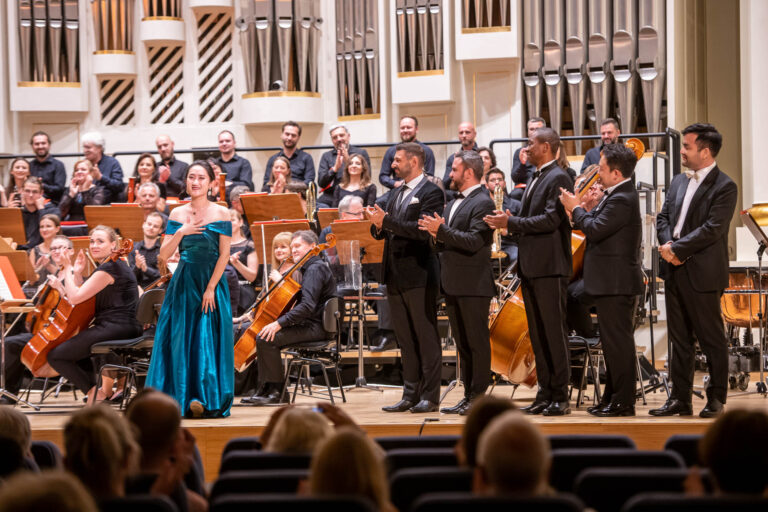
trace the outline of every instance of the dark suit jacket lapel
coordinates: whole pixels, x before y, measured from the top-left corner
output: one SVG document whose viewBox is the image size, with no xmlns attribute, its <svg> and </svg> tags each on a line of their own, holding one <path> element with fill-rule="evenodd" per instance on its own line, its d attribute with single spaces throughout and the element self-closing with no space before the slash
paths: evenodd
<svg viewBox="0 0 768 512">
<path fill-rule="evenodd" d="M 459 214 L 460 210 L 462 210 L 468 202 L 470 202 L 477 194 L 483 192 L 483 187 L 481 186 L 473 191 L 473 192 L 460 203 L 456 207 L 455 200 L 451 203 L 451 210 L 449 210 L 447 219 L 450 218 L 449 226 L 453 224 Z M 457 209 L 452 215 L 451 212 L 455 206 Z"/>
<path fill-rule="evenodd" d="M 701 199 L 709 190 L 713 185 L 716 180 L 720 171 L 716 165 L 707 175 L 704 180 L 697 189 L 692 198 L 689 206 L 688 213 L 695 211 L 697 204 Z"/>
<path fill-rule="evenodd" d="M 521 210 L 521 215 L 527 215 L 530 207 L 530 203 L 534 194 L 536 190 L 544 179 L 549 170 L 555 166 L 557 162 L 552 162 L 547 166 L 542 169 L 542 173 L 534 185 L 533 178 L 527 187 L 523 198 L 523 202 Z"/>
<path fill-rule="evenodd" d="M 674 206 L 674 213 L 671 219 L 670 226 L 674 232 L 674 226 L 676 226 L 678 221 L 687 188 L 689 183 L 689 179 L 684 180 L 679 180 L 680 185 L 676 191 L 675 201 Z"/>
<path fill-rule="evenodd" d="M 422 179 L 412 192 L 410 190 L 407 197 L 401 202 L 402 197 L 404 193 L 404 187 L 402 186 L 400 187 L 401 191 L 398 197 L 396 205 L 396 213 L 401 214 L 406 210 L 408 206 L 411 202 L 414 197 L 418 197 L 418 193 L 428 180 L 425 176 Z"/>
</svg>

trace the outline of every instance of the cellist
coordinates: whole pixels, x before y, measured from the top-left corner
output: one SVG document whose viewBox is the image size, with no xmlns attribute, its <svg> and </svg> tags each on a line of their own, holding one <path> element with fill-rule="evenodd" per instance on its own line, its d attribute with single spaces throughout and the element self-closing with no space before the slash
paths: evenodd
<svg viewBox="0 0 768 512">
<path fill-rule="evenodd" d="M 26 332 L 6 337 L 5 344 L 5 359 L 6 389 L 13 394 L 18 395 L 23 377 L 25 367 L 21 362 L 21 353 L 27 343 L 33 336 L 32 332 Z M 74 254 L 72 243 L 70 239 L 62 235 L 57 235 L 50 241 L 50 260 L 58 269 L 52 274 L 60 277 L 62 271 L 65 266 L 65 262 L 71 265 L 71 259 Z M 15 403 L 15 401 L 7 397 L 0 397 L 0 405 L 6 405 Z M 30 330 L 31 325 L 26 330 Z"/>
<path fill-rule="evenodd" d="M 140 336 L 142 328 L 135 317 L 138 300 L 138 287 L 135 276 L 126 262 L 111 257 L 117 252 L 118 239 L 114 229 L 100 225 L 91 230 L 89 244 L 91 256 L 99 265 L 89 277 L 83 281 L 82 275 L 86 267 L 86 256 L 83 251 L 79 251 L 73 267 L 69 260 L 63 260 L 63 280 L 49 275 L 49 282 L 73 304 L 80 304 L 95 296 L 95 312 L 93 324 L 50 351 L 48 361 L 52 368 L 66 378 L 80 390 L 88 395 L 88 403 L 112 398 L 113 391 L 110 386 L 103 386 L 98 391 L 95 386 L 95 373 L 85 371 L 78 363 L 89 358 L 92 345 L 103 341 L 129 339 Z"/>
<path fill-rule="evenodd" d="M 256 341 L 259 384 L 257 393 L 241 402 L 259 406 L 279 403 L 283 385 L 283 374 L 280 353 L 281 349 L 292 344 L 321 340 L 326 337 L 322 322 L 322 314 L 325 302 L 336 294 L 336 284 L 329 264 L 318 254 L 308 259 L 301 267 L 302 279 L 298 300 L 293 308 L 262 328 Z M 308 230 L 293 232 L 290 245 L 292 260 L 297 263 L 318 244 L 317 234 Z"/>
</svg>

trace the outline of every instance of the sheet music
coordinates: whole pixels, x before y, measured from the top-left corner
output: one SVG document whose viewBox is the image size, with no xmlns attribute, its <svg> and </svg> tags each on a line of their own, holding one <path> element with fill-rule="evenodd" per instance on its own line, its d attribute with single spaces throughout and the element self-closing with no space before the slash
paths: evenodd
<svg viewBox="0 0 768 512">
<path fill-rule="evenodd" d="M 15 299 L 3 275 L 3 277 L 0 281 L 0 300 L 10 300 Z"/>
</svg>

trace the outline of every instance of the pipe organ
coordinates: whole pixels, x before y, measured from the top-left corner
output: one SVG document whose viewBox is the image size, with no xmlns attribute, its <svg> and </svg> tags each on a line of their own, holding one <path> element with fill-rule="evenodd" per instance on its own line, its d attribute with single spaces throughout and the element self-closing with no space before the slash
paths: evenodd
<svg viewBox="0 0 768 512">
<path fill-rule="evenodd" d="M 380 113 L 380 101 L 378 30 L 378 8 L 376 0 L 335 0 L 336 24 L 335 31 L 336 41 L 336 63 L 338 95 L 338 116 L 348 116 Z"/>
<path fill-rule="evenodd" d="M 95 34 L 96 50 L 103 52 L 128 52 L 133 51 L 134 22 L 133 24 L 134 0 L 90 0 L 94 24 Z"/>
<path fill-rule="evenodd" d="M 395 4 L 396 24 L 397 22 L 398 73 L 417 72 L 426 72 L 443 69 L 443 39 L 442 28 L 443 2 L 439 0 L 397 0 Z"/>
<path fill-rule="evenodd" d="M 17 0 L 18 18 L 20 78 L 25 82 L 79 82 L 78 37 L 79 33 L 78 0 Z"/>
<path fill-rule="evenodd" d="M 510 26 L 510 0 L 461 0 L 462 18 L 461 20 L 462 28 L 485 28 Z"/>
</svg>

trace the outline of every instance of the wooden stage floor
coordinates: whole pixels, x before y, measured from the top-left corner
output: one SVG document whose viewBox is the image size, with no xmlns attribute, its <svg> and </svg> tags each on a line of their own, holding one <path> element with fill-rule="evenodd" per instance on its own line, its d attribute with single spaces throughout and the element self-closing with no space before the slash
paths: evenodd
<svg viewBox="0 0 768 512">
<path fill-rule="evenodd" d="M 647 395 L 648 406 L 638 401 L 637 416 L 629 418 L 596 418 L 585 412 L 589 402 L 565 417 L 550 418 L 539 416 L 531 417 L 544 434 L 624 434 L 632 437 L 640 449 L 661 449 L 668 436 L 678 433 L 703 433 L 712 420 L 701 419 L 696 415 L 690 417 L 652 418 L 647 411 L 662 404 L 667 397 L 663 390 Z M 382 392 L 362 389 L 348 390 L 347 403 L 340 405 L 372 436 L 417 435 L 423 426 L 423 434 L 460 434 L 465 418 L 454 415 L 439 414 L 383 413 L 382 406 L 394 403 L 399 399 L 402 390 L 390 388 Z M 184 420 L 183 424 L 195 434 L 204 462 L 208 481 L 216 478 L 222 451 L 227 441 L 235 437 L 259 435 L 275 408 L 235 405 L 228 419 Z M 59 398 L 45 400 L 54 408 L 47 408 L 41 413 L 28 413 L 34 439 L 50 440 L 62 446 L 63 428 L 75 404 L 71 393 L 63 393 Z M 730 392 L 727 408 L 757 408 L 768 409 L 768 402 L 763 395 Z M 535 391 L 520 387 L 515 394 L 515 401 L 522 406 L 527 405 L 533 398 Z M 443 405 L 453 405 L 462 397 L 463 389 L 458 387 L 448 394 Z M 496 386 L 493 396 L 510 397 L 512 386 Z M 318 399 L 298 396 L 297 404 L 311 407 Z M 705 400 L 694 398 L 694 414 L 705 405 Z M 750 384 L 749 391 L 755 391 L 754 381 Z M 24 406 L 21 411 L 28 412 L 32 411 Z"/>
</svg>

